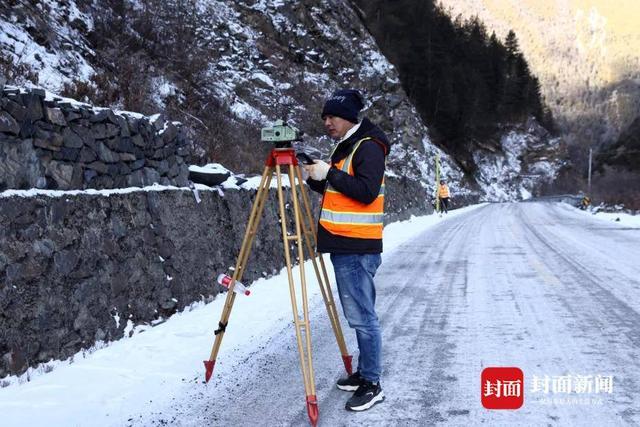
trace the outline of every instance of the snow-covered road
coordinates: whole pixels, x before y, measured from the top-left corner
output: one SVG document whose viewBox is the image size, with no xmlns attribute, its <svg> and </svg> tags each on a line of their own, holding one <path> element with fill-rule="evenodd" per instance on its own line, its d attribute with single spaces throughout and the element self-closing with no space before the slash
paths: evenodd
<svg viewBox="0 0 640 427">
<path fill-rule="evenodd" d="M 386 251 L 376 278 L 378 290 L 377 306 L 383 329 L 384 368 L 382 383 L 387 401 L 362 414 L 343 410 L 349 394 L 335 388 L 335 381 L 343 374 L 342 362 L 316 285 L 310 284 L 311 325 L 320 426 L 526 425 L 620 426 L 640 424 L 640 368 L 640 228 L 604 221 L 563 204 L 546 203 L 489 204 L 453 213 L 441 220 L 434 216 L 384 228 Z M 15 425 L 108 425 L 253 426 L 308 425 L 304 394 L 284 276 L 254 283 L 251 296 L 237 301 L 211 382 L 204 385 L 201 360 L 207 356 L 212 340 L 211 328 L 217 321 L 222 305 L 221 297 L 211 305 L 196 307 L 140 334 L 121 341 L 24 384 L 0 388 L 0 424 Z M 486 410 L 481 403 L 481 372 L 485 367 L 516 366 L 524 372 L 524 404 L 519 410 Z M 355 350 L 355 336 L 343 321 L 348 347 Z"/>
<path fill-rule="evenodd" d="M 596 220 L 566 205 L 545 203 L 490 204 L 445 221 L 410 240 L 385 259 L 378 273 L 378 310 L 383 328 L 385 402 L 366 413 L 351 413 L 343 410 L 348 394 L 336 389 L 333 382 L 342 374 L 336 344 L 323 316 L 323 305 L 316 305 L 312 322 L 316 326 L 313 337 L 321 425 L 473 425 L 640 425 L 640 414 L 635 403 L 640 397 L 640 266 L 640 230 Z M 220 388 L 197 389 L 153 420 L 186 425 L 305 425 L 307 419 L 292 326 L 274 332 L 255 354 L 242 364 L 235 381 L 225 381 Z M 516 366 L 525 373 L 525 405 L 517 410 L 485 410 L 480 403 L 480 372 L 487 366 Z M 591 391 L 566 393 L 561 380 L 577 382 L 579 376 L 586 377 L 583 384 L 591 384 Z M 597 377 L 614 376 L 611 390 L 594 385 Z M 350 349 L 356 345 L 352 332 L 347 329 Z M 541 385 L 546 376 L 550 380 L 547 393 Z"/>
</svg>

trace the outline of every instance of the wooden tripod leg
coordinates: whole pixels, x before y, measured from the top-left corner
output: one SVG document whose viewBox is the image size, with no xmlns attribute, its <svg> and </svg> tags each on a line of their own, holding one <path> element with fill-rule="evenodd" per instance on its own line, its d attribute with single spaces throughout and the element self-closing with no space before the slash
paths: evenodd
<svg viewBox="0 0 640 427">
<path fill-rule="evenodd" d="M 260 184 L 257 191 L 239 254 L 236 263 L 233 275 L 226 298 L 225 303 L 218 326 L 215 332 L 215 339 L 210 356 L 209 360 L 204 361 L 205 369 L 205 381 L 208 382 L 212 375 L 217 356 L 225 331 L 236 296 L 234 289 L 236 281 L 240 281 L 258 228 L 265 202 L 268 196 L 270 183 L 272 178 L 273 167 L 266 166 L 264 170 Z"/>
<path fill-rule="evenodd" d="M 302 243 L 302 234 L 298 201 L 293 170 L 294 166 L 290 164 L 288 174 L 291 187 L 294 212 L 295 235 L 288 236 L 285 205 L 282 187 L 280 165 L 276 164 L 276 172 L 278 188 L 278 194 L 283 242 L 294 321 L 301 368 L 307 402 L 308 416 L 313 426 L 317 425 L 318 417 L 318 409 L 315 389 L 314 374 L 312 360 L 311 337 L 308 309 L 308 302 L 304 269 L 304 253 Z M 301 288 L 301 297 L 304 318 L 300 319 L 292 270 L 292 265 L 289 244 L 292 240 L 296 242 L 298 252 Z"/>
<path fill-rule="evenodd" d="M 352 356 L 348 352 L 341 326 L 330 283 L 322 255 L 315 251 L 316 243 L 316 236 L 315 225 L 311 211 L 310 202 L 304 186 L 300 168 L 297 165 L 295 168 L 300 188 L 301 197 L 303 202 L 305 218 L 303 218 L 302 212 L 299 211 L 301 216 L 300 221 L 304 228 L 305 243 L 315 271 L 328 314 L 344 364 L 347 375 L 352 375 Z"/>
<path fill-rule="evenodd" d="M 252 227 L 247 226 L 247 228 L 241 249 L 234 272 L 234 281 L 241 281 L 251 250 L 252 245 L 255 238 L 264 208 L 265 203 L 268 198 L 270 185 L 272 179 L 273 167 L 266 166 L 264 175 L 258 190 L 252 211 L 252 216 L 249 220 L 249 224 L 253 224 Z M 248 240 L 246 245 L 243 243 Z"/>
</svg>

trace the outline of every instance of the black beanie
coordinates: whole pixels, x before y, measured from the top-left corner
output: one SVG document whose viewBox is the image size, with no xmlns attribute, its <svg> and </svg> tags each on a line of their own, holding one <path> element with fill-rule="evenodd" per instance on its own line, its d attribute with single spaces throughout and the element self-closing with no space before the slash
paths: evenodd
<svg viewBox="0 0 640 427">
<path fill-rule="evenodd" d="M 336 90 L 329 99 L 325 103 L 321 115 L 322 118 L 328 115 L 340 117 L 353 123 L 357 123 L 358 121 L 357 117 L 359 112 L 364 106 L 361 95 L 358 90 L 350 89 Z"/>
</svg>

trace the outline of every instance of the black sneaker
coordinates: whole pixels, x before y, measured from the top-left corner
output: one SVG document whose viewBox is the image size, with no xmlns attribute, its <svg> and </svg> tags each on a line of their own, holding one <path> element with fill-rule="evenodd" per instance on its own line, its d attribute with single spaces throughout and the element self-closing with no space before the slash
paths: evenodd
<svg viewBox="0 0 640 427">
<path fill-rule="evenodd" d="M 356 390 L 354 394 L 347 402 L 345 409 L 353 411 L 363 411 L 368 409 L 380 402 L 384 401 L 384 394 L 379 383 L 374 384 L 374 383 L 364 380 L 363 384 Z"/>
<path fill-rule="evenodd" d="M 359 386 L 365 382 L 364 378 L 359 374 L 359 370 L 354 373 L 346 378 L 342 378 L 337 381 L 337 387 L 342 390 L 347 391 L 353 392 L 357 390 Z"/>
</svg>

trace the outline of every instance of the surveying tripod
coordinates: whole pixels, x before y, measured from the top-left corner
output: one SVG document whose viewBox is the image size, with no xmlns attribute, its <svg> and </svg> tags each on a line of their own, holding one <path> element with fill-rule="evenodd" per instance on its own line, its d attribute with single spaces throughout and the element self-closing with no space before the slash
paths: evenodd
<svg viewBox="0 0 640 427">
<path fill-rule="evenodd" d="M 347 373 L 352 375 L 352 357 L 348 353 L 339 320 L 323 258 L 315 251 L 316 243 L 316 232 L 308 196 L 304 187 L 301 173 L 294 148 L 274 148 L 268 156 L 251 212 L 241 248 L 237 260 L 219 324 L 215 334 L 215 339 L 209 360 L 205 361 L 205 379 L 207 383 L 211 377 L 216 359 L 236 295 L 233 291 L 236 281 L 241 281 L 246 265 L 268 195 L 274 170 L 277 178 L 277 189 L 281 227 L 295 329 L 306 398 L 308 415 L 312 425 L 316 427 L 318 419 L 318 407 L 316 398 L 311 346 L 311 339 L 304 264 L 303 240 L 311 259 L 329 317 Z M 288 231 L 282 180 L 281 166 L 288 165 L 288 171 L 295 222 L 295 234 L 289 235 Z M 289 242 L 295 241 L 298 252 L 301 296 L 303 317 L 300 317 L 293 274 Z M 298 187 L 304 209 L 304 216 L 298 198 Z"/>
</svg>

